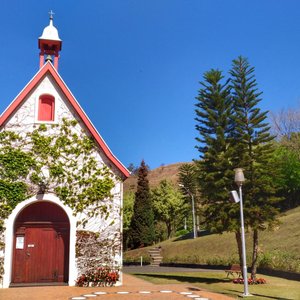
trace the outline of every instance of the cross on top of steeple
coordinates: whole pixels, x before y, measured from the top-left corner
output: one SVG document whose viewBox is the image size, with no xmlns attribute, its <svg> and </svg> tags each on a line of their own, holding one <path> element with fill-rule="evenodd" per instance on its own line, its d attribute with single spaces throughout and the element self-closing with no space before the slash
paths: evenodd
<svg viewBox="0 0 300 300">
<path fill-rule="evenodd" d="M 49 13 L 50 19 L 51 20 L 53 20 L 53 17 L 55 13 L 51 10 L 47 13 Z"/>
</svg>

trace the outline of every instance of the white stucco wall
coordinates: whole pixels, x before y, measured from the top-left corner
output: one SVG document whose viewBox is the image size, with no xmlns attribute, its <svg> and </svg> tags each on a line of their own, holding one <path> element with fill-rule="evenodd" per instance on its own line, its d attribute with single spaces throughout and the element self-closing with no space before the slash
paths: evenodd
<svg viewBox="0 0 300 300">
<path fill-rule="evenodd" d="M 74 285 L 76 277 L 79 275 L 76 266 L 75 252 L 76 234 L 76 230 L 88 230 L 97 232 L 101 232 L 108 237 L 116 231 L 121 232 L 122 223 L 121 216 L 122 194 L 122 182 L 117 176 L 117 170 L 113 168 L 103 153 L 99 149 L 92 154 L 96 158 L 99 167 L 107 165 L 116 176 L 114 179 L 115 185 L 112 191 L 112 202 L 109 219 L 105 219 L 97 217 L 89 220 L 84 229 L 80 227 L 76 228 L 76 224 L 85 217 L 84 213 L 73 216 L 70 208 L 66 206 L 53 194 L 45 194 L 43 199 L 39 199 L 35 196 L 20 203 L 13 211 L 5 223 L 6 228 L 5 235 L 5 250 L 3 254 L 5 258 L 4 266 L 5 270 L 2 287 L 8 287 L 11 280 L 12 258 L 13 248 L 12 250 L 14 232 L 13 231 L 15 218 L 23 208 L 32 203 L 43 200 L 52 202 L 60 206 L 67 214 L 69 218 L 71 227 L 70 238 L 70 252 L 69 256 L 70 260 L 69 269 L 69 285 Z M 55 118 L 54 122 L 47 122 L 47 124 L 60 124 L 63 118 L 70 120 L 78 120 L 75 131 L 80 132 L 86 129 L 82 122 L 75 114 L 64 95 L 51 76 L 46 76 L 28 96 L 18 109 L 8 121 L 2 130 L 12 130 L 17 132 L 23 136 L 25 136 L 27 132 L 31 132 L 38 127 L 40 123 L 46 123 L 37 121 L 38 105 L 38 101 L 41 94 L 51 94 L 55 99 Z M 122 252 L 120 247 L 120 252 L 114 258 L 115 264 L 121 266 L 122 262 Z M 49 134 L 56 134 L 57 127 L 49 129 Z"/>
</svg>

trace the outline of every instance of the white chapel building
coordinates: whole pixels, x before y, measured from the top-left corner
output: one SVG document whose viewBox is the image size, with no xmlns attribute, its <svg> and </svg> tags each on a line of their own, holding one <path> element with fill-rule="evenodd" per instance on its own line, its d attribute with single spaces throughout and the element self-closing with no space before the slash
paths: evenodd
<svg viewBox="0 0 300 300">
<path fill-rule="evenodd" d="M 40 50 L 39 70 L 0 116 L 0 135 L 6 132 L 15 133 L 19 138 L 9 135 L 5 136 L 8 140 L 2 139 L 5 145 L 17 153 L 37 153 L 41 152 L 40 156 L 27 157 L 28 166 L 24 163 L 25 173 L 15 180 L 24 182 L 26 198 L 16 202 L 7 197 L 0 198 L 0 207 L 11 207 L 3 221 L 3 230 L 0 234 L 0 287 L 4 288 L 21 285 L 50 284 L 67 284 L 73 287 L 77 278 L 89 268 L 106 265 L 120 269 L 122 265 L 122 221 L 123 181 L 129 176 L 129 172 L 119 160 L 115 157 L 58 73 L 59 57 L 62 46 L 62 41 L 50 15 L 50 24 L 44 30 L 37 42 Z M 5 150 L 0 137 L 0 155 L 10 155 Z M 109 186 L 109 192 L 104 193 L 102 199 L 97 198 L 101 191 Z M 2 170 L 0 165 L 0 179 L 9 182 L 9 178 L 1 178 Z M 74 146 L 78 142 L 78 149 Z"/>
</svg>

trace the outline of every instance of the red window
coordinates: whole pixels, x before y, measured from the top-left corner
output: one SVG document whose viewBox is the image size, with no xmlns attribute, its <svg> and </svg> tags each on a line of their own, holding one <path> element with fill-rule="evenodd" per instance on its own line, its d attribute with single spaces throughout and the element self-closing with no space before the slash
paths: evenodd
<svg viewBox="0 0 300 300">
<path fill-rule="evenodd" d="M 55 105 L 54 97 L 50 95 L 42 95 L 39 100 L 38 115 L 38 121 L 54 121 L 54 103 Z"/>
</svg>

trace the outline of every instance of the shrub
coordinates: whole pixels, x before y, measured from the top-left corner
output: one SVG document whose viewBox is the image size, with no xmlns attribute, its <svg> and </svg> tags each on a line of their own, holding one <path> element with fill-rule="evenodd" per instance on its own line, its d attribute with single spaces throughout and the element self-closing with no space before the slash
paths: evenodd
<svg viewBox="0 0 300 300">
<path fill-rule="evenodd" d="M 248 278 L 248 284 L 266 284 L 266 280 L 263 278 L 258 278 L 254 280 L 253 280 L 250 278 Z M 234 280 L 233 278 L 233 283 L 238 284 L 244 284 L 244 279 L 242 278 L 235 278 Z"/>
<path fill-rule="evenodd" d="M 272 251 L 263 253 L 260 253 L 259 258 L 259 267 L 266 268 L 274 269 L 278 270 L 296 272 L 300 272 L 300 259 L 299 255 L 297 255 L 280 250 L 276 250 Z"/>
<path fill-rule="evenodd" d="M 151 262 L 151 258 L 150 258 L 149 254 L 144 254 L 131 256 L 124 254 L 123 262 L 124 264 L 128 263 L 126 264 L 136 263 L 140 263 L 141 259 L 141 255 L 143 263 L 148 264 Z"/>
<path fill-rule="evenodd" d="M 99 268 L 87 272 L 78 277 L 76 281 L 76 286 L 83 287 L 87 287 L 91 286 L 95 287 L 100 286 L 112 286 L 116 284 L 116 283 L 119 279 L 119 270 L 112 270 L 111 268 L 107 267 L 99 267 Z"/>
<path fill-rule="evenodd" d="M 224 257 L 217 256 L 213 256 L 207 259 L 206 260 L 206 264 L 209 265 L 230 265 L 239 263 L 238 259 L 239 258 L 234 256 Z"/>
<path fill-rule="evenodd" d="M 180 229 L 182 230 L 178 230 L 175 235 L 177 237 L 183 236 L 189 233 L 191 231 L 184 229 Z"/>
</svg>

